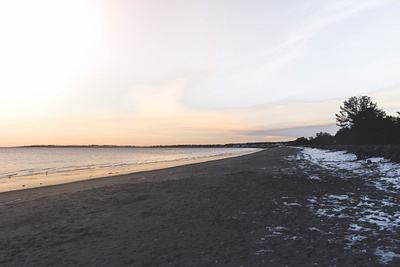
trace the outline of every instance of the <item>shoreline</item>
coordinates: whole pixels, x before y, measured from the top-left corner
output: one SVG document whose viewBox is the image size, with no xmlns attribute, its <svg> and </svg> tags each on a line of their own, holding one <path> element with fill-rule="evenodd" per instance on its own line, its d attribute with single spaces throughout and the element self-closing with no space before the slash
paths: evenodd
<svg viewBox="0 0 400 267">
<path fill-rule="evenodd" d="M 201 158 L 186 159 L 167 161 L 152 163 L 146 163 L 134 165 L 129 165 L 114 167 L 110 167 L 99 169 L 91 169 L 72 171 L 70 172 L 34 175 L 19 177 L 4 178 L 0 179 L 0 194 L 6 192 L 51 186 L 54 186 L 82 181 L 96 179 L 109 178 L 121 175 L 125 175 L 133 173 L 150 171 L 163 169 L 187 165 L 212 161 L 235 157 L 239 157 L 245 155 L 260 152 L 258 151 L 254 151 L 252 152 L 219 156 L 199 157 Z"/>
</svg>

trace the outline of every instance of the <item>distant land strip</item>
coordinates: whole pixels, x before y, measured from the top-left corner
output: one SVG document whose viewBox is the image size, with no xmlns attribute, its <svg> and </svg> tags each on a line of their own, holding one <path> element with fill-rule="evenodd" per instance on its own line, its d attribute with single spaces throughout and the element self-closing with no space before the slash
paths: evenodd
<svg viewBox="0 0 400 267">
<path fill-rule="evenodd" d="M 146 146 L 124 145 L 34 145 L 18 146 L 16 147 L 33 148 L 37 147 L 52 148 L 264 148 L 275 147 L 282 144 L 286 144 L 289 142 L 249 142 L 247 143 L 240 143 L 218 144 L 210 144 L 200 145 L 196 144 L 178 145 L 158 145 Z"/>
</svg>

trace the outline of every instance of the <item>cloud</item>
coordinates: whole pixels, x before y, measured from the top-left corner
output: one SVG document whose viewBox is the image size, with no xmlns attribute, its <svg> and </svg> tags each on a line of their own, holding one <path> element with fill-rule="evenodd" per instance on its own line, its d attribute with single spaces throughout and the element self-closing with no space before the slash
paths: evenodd
<svg viewBox="0 0 400 267">
<path fill-rule="evenodd" d="M 156 85 L 150 84 L 135 85 L 126 93 L 122 100 L 122 107 L 125 111 L 134 113 L 140 115 L 166 117 L 183 111 L 183 107 L 179 102 L 182 93 L 187 84 L 187 79 L 176 79 L 165 83 Z"/>
<path fill-rule="evenodd" d="M 17 76 L 25 85 L 18 90 L 6 92 L 0 100 L 0 122 L 5 131 L 0 134 L 0 140 L 27 140 L 31 143 L 66 142 L 95 143 L 112 142 L 120 144 L 207 143 L 272 140 L 284 140 L 328 129 L 336 121 L 334 116 L 345 99 L 353 95 L 368 94 L 386 111 L 393 114 L 400 110 L 396 96 L 400 95 L 398 72 L 400 62 L 398 57 L 399 37 L 397 28 L 398 22 L 396 1 L 367 0 L 325 1 L 311 0 L 307 1 L 262 1 L 258 4 L 249 5 L 242 1 L 237 6 L 227 2 L 190 5 L 168 5 L 168 13 L 162 6 L 150 4 L 126 3 L 113 4 L 91 9 L 97 16 L 96 42 L 90 43 L 92 50 L 69 78 L 48 90 L 35 89 L 29 77 Z M 23 90 L 27 96 L 17 101 L 5 101 L 20 94 Z M 50 72 L 41 72 L 47 83 Z M 53 64 L 47 64 L 45 68 L 52 68 Z M 139 16 L 132 16 L 133 9 Z M 59 59 L 53 57 L 46 62 Z M 153 16 L 157 10 L 160 16 Z M 383 88 L 393 89 L 376 91 Z"/>
<path fill-rule="evenodd" d="M 206 82 L 200 85 L 187 96 L 186 101 L 190 104 L 205 108 L 213 108 L 220 107 L 224 108 L 247 107 L 259 104 L 272 102 L 291 97 L 295 95 L 304 99 L 310 99 L 319 100 L 333 97 L 348 90 L 345 83 L 337 82 L 337 74 L 343 75 L 344 70 L 337 66 L 329 66 L 332 52 L 339 53 L 332 43 L 330 47 L 319 47 L 314 51 L 310 44 L 320 33 L 332 31 L 332 26 L 356 17 L 363 12 L 385 5 L 390 1 L 329 1 L 315 7 L 302 8 L 303 2 L 295 4 L 291 7 L 304 12 L 296 12 L 297 18 L 287 18 L 287 25 L 282 33 L 277 31 L 275 37 L 268 39 L 259 38 L 266 44 L 261 44 L 254 50 L 244 50 L 240 51 L 222 65 L 217 73 Z M 345 82 L 352 83 L 351 77 L 347 77 Z M 352 82 L 356 88 L 360 83 Z M 332 91 L 325 90 L 328 87 L 333 87 Z M 262 27 L 259 25 L 252 25 L 252 27 Z M 345 38 L 347 33 L 340 36 Z"/>
<path fill-rule="evenodd" d="M 179 143 L 176 139 L 187 140 L 191 140 L 194 144 L 196 139 L 203 143 L 217 143 L 221 140 L 226 140 L 226 142 L 235 142 L 248 141 L 250 136 L 255 141 L 268 140 L 287 140 L 304 135 L 313 135 L 317 132 L 322 131 L 328 131 L 332 133 L 332 125 L 335 126 L 334 118 L 334 114 L 337 110 L 341 101 L 337 100 L 332 100 L 320 102 L 308 102 L 291 100 L 287 100 L 268 105 L 246 108 L 227 109 L 217 110 L 198 110 L 187 107 L 181 110 L 171 109 L 167 119 L 162 113 L 140 113 L 125 117 L 125 119 L 121 119 L 121 124 L 125 125 L 129 125 L 130 130 L 126 129 L 125 130 L 139 135 L 162 140 L 166 142 L 173 140 Z M 169 99 L 175 102 L 177 98 L 162 98 L 166 101 Z M 164 103 L 165 107 L 171 104 Z"/>
<path fill-rule="evenodd" d="M 305 126 L 301 126 L 289 128 L 276 129 L 272 130 L 267 130 L 247 131 L 240 133 L 248 136 L 270 136 L 279 137 L 283 136 L 291 138 L 315 136 L 316 133 L 321 132 L 327 132 L 333 135 L 337 132 L 338 128 L 335 123 L 330 123 L 326 124 L 312 125 Z"/>
<path fill-rule="evenodd" d="M 131 99 L 128 103 L 139 101 L 141 106 L 149 105 L 150 109 L 140 109 L 136 112 L 127 112 L 119 110 L 112 112 L 107 111 L 82 114 L 32 114 L 27 124 L 26 117 L 16 116 L 0 117 L 0 122 L 7 130 L 0 134 L 3 144 L 9 145 L 38 144 L 120 144 L 145 145 L 195 143 L 201 144 L 220 143 L 275 141 L 283 141 L 292 140 L 298 137 L 307 137 L 312 136 L 321 131 L 335 134 L 337 128 L 335 124 L 335 114 L 345 99 L 335 99 L 320 101 L 303 101 L 292 99 L 288 99 L 269 104 L 243 108 L 208 110 L 193 109 L 180 102 L 182 92 L 185 82 L 178 82 L 179 79 L 158 88 L 150 88 L 155 95 L 152 99 L 151 93 L 142 95 L 133 94 Z M 395 97 L 400 94 L 400 87 L 379 91 L 371 95 L 372 100 L 378 102 L 378 107 L 383 107 L 386 112 L 388 106 L 396 106 Z M 158 106 L 161 100 L 162 105 L 153 112 L 153 105 Z M 150 98 L 153 102 L 147 103 Z"/>
</svg>

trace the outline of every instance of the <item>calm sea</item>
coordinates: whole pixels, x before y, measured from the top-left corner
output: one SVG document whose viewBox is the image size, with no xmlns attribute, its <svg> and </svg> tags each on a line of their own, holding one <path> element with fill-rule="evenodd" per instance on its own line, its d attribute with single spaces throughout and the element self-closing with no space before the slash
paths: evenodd
<svg viewBox="0 0 400 267">
<path fill-rule="evenodd" d="M 254 152 L 260 149 L 248 148 L 143 148 L 103 147 L 19 147 L 17 148 L 0 148 L 0 178 L 25 177 L 36 175 L 71 173 L 78 171 L 96 169 L 121 167 L 162 162 L 177 161 L 191 159 L 204 158 L 214 156 L 225 156 L 237 154 Z"/>
</svg>

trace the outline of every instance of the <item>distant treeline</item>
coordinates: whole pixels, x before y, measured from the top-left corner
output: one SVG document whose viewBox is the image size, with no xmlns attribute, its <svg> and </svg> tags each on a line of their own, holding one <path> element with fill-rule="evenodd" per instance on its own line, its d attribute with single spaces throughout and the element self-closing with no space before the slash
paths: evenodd
<svg viewBox="0 0 400 267">
<path fill-rule="evenodd" d="M 400 116 L 394 116 L 386 115 L 386 112 L 379 108 L 376 103 L 372 102 L 369 96 L 354 96 L 343 102 L 345 103 L 341 106 L 338 114 L 335 114 L 336 118 L 336 123 L 340 128 L 334 136 L 328 133 L 324 132 L 317 133 L 315 137 L 308 137 L 310 138 L 301 137 L 289 143 L 291 145 L 326 147 L 334 149 L 347 150 L 356 154 L 361 158 L 368 156 L 380 156 L 388 158 L 394 161 L 400 161 Z"/>
<path fill-rule="evenodd" d="M 354 96 L 343 102 L 345 103 L 341 106 L 338 114 L 335 114 L 337 124 L 340 128 L 334 136 L 328 133 L 324 132 L 317 133 L 315 137 L 306 138 L 302 137 L 295 140 L 290 144 L 299 145 L 379 145 L 400 144 L 400 117 L 387 115 L 385 111 L 377 107 L 377 103 L 373 103 L 369 96 Z"/>
<path fill-rule="evenodd" d="M 26 147 L 33 147 L 56 148 L 264 148 L 275 147 L 280 143 L 272 142 L 249 142 L 247 143 L 241 143 L 219 144 L 212 144 L 198 145 L 194 144 L 170 145 L 165 145 L 143 146 L 136 146 L 130 145 L 126 146 L 112 145 L 35 145 L 23 146 Z"/>
<path fill-rule="evenodd" d="M 193 144 L 189 145 L 170 145 L 150 146 L 153 147 L 157 147 L 186 148 L 265 148 L 274 147 L 278 145 L 280 143 L 272 142 L 249 142 L 247 143 L 238 143 L 222 144 L 218 144 L 198 145 Z"/>
</svg>

